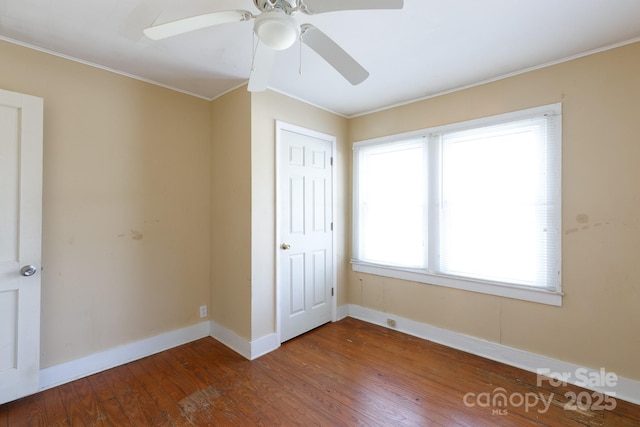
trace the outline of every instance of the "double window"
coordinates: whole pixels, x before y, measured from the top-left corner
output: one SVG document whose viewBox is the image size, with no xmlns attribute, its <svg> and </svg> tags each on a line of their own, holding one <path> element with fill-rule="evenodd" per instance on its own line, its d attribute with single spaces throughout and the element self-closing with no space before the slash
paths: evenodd
<svg viewBox="0 0 640 427">
<path fill-rule="evenodd" d="M 367 141 L 354 143 L 354 270 L 439 285 L 557 305 L 561 304 L 560 278 L 561 174 L 561 105 L 556 104 L 498 116 Z"/>
</svg>

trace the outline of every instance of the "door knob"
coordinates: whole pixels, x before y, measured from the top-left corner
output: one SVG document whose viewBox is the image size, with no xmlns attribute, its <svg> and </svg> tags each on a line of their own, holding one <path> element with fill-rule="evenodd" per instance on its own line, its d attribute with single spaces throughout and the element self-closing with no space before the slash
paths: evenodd
<svg viewBox="0 0 640 427">
<path fill-rule="evenodd" d="M 37 268 L 35 266 L 31 265 L 26 265 L 21 268 L 20 273 L 23 277 L 24 276 L 28 277 L 33 275 L 37 272 Z"/>
<path fill-rule="evenodd" d="M 282 243 L 281 245 L 281 249 L 285 250 L 289 250 L 291 247 L 291 245 L 287 243 Z"/>
</svg>

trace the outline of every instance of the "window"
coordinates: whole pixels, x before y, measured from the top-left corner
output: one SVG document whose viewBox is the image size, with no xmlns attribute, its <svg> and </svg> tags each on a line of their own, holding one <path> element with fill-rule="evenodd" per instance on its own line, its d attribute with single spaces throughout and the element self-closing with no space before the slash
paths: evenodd
<svg viewBox="0 0 640 427">
<path fill-rule="evenodd" d="M 561 305 L 560 272 L 561 105 L 557 104 L 385 138 L 354 143 L 354 258 L 352 262 L 354 270 L 427 283 L 557 305 Z"/>
</svg>

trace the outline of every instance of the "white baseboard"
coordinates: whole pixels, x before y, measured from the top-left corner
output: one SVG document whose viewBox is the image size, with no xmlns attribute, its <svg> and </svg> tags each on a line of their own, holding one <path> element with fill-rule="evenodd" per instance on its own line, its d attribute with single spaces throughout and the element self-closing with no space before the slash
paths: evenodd
<svg viewBox="0 0 640 427">
<path fill-rule="evenodd" d="M 268 335 L 251 342 L 251 356 L 250 360 L 254 360 L 280 347 L 280 343 L 276 332 Z"/>
<path fill-rule="evenodd" d="M 113 368 L 204 337 L 211 336 L 249 360 L 253 360 L 276 349 L 280 346 L 277 334 L 273 333 L 252 342 L 243 339 L 233 332 L 218 325 L 214 322 L 206 321 L 198 324 L 111 349 L 40 370 L 40 379 L 39 392 L 48 389 L 109 369 Z"/>
<path fill-rule="evenodd" d="M 341 320 L 349 316 L 349 306 L 350 305 L 347 304 L 340 306 L 337 307 L 337 321 Z"/>
<path fill-rule="evenodd" d="M 582 383 L 580 379 L 590 378 L 599 379 L 603 377 L 602 372 L 589 368 L 540 355 L 436 327 L 394 315 L 351 304 L 347 307 L 349 316 L 361 320 L 392 329 L 492 360 L 538 374 L 542 370 L 552 373 L 566 373 L 570 374 L 566 382 L 597 392 L 613 395 L 617 398 L 636 404 L 640 404 L 640 381 L 630 379 L 618 376 L 613 387 L 598 386 Z M 389 328 L 387 318 L 393 318 L 396 322 L 396 328 Z"/>
<path fill-rule="evenodd" d="M 280 344 L 276 333 L 270 334 L 251 342 L 214 322 L 207 321 L 184 328 L 50 367 L 40 370 L 40 391 L 76 380 L 207 336 L 211 336 L 249 360 L 253 360 L 278 348 Z M 543 356 L 418 322 L 391 314 L 381 312 L 356 305 L 350 304 L 337 307 L 338 320 L 348 316 L 388 328 L 387 318 L 393 318 L 396 322 L 395 330 L 428 340 L 538 374 L 542 368 L 552 373 L 569 373 L 584 372 L 586 376 L 593 378 L 601 377 L 601 372 L 574 364 Z M 572 375 L 566 382 L 602 393 L 615 394 L 615 397 L 636 404 L 640 404 L 640 381 L 630 379 L 618 376 L 614 387 L 592 386 L 578 382 L 576 376 Z"/>
<path fill-rule="evenodd" d="M 209 336 L 211 328 L 209 320 L 185 328 L 165 333 L 149 338 L 94 354 L 40 370 L 40 391 L 64 384 L 108 369 L 125 364 L 180 345 Z"/>
<path fill-rule="evenodd" d="M 251 360 L 251 342 L 241 337 L 234 332 L 212 321 L 211 324 L 211 329 L 210 336 L 244 357 L 247 359 Z"/>
<path fill-rule="evenodd" d="M 253 360 L 278 348 L 281 345 L 275 332 L 252 342 L 241 337 L 234 332 L 214 322 L 211 322 L 211 336 L 223 344 L 249 360 Z"/>
</svg>

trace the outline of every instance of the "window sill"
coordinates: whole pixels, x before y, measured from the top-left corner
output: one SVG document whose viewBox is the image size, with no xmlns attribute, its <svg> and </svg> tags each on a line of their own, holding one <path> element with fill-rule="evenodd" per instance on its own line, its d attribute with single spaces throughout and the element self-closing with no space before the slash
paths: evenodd
<svg viewBox="0 0 640 427">
<path fill-rule="evenodd" d="M 351 262 L 353 271 L 423 283 L 431 285 L 442 286 L 457 289 L 510 298 L 556 306 L 562 306 L 562 292 L 539 289 L 522 286 L 502 284 L 490 282 L 450 276 L 445 276 L 427 273 L 421 270 L 397 267 L 392 267 L 352 260 Z"/>
</svg>

